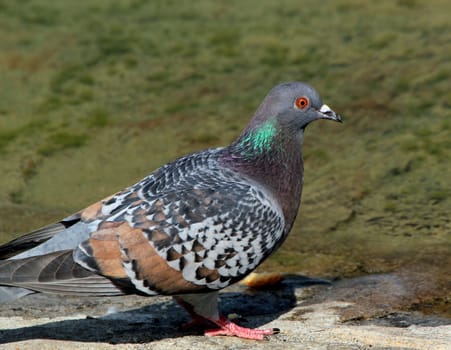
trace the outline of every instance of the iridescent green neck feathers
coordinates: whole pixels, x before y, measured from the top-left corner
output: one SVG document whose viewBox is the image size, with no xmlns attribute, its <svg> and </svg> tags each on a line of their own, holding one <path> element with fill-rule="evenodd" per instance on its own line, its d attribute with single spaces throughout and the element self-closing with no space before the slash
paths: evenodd
<svg viewBox="0 0 451 350">
<path fill-rule="evenodd" d="M 237 146 L 243 155 L 248 156 L 259 156 L 272 150 L 275 146 L 275 137 L 277 133 L 276 123 L 276 119 L 270 119 L 263 124 L 254 129 L 248 129 L 242 136 L 238 141 Z"/>
</svg>

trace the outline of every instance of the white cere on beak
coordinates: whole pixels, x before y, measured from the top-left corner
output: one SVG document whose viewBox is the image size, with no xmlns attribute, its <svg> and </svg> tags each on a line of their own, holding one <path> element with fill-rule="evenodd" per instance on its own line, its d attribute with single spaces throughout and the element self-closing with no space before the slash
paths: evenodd
<svg viewBox="0 0 451 350">
<path fill-rule="evenodd" d="M 319 112 L 324 113 L 322 114 L 327 114 L 332 112 L 331 108 L 328 105 L 324 104 L 323 104 L 320 109 Z"/>
</svg>

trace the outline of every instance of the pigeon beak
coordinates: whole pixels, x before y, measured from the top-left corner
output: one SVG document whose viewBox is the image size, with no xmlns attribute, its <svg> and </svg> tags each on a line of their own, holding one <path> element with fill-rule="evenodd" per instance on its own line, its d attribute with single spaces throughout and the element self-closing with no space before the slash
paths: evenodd
<svg viewBox="0 0 451 350">
<path fill-rule="evenodd" d="M 320 118 L 334 120 L 334 121 L 342 123 L 342 119 L 341 116 L 334 112 L 330 107 L 325 104 L 323 104 L 319 110 Z"/>
</svg>

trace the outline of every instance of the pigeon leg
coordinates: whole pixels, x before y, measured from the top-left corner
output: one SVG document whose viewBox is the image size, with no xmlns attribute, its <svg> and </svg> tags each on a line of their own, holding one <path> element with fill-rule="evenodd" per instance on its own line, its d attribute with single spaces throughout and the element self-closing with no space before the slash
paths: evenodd
<svg viewBox="0 0 451 350">
<path fill-rule="evenodd" d="M 181 326 L 182 329 L 188 329 L 197 326 L 208 326 L 213 325 L 219 328 L 207 329 L 204 334 L 207 336 L 218 336 L 222 335 L 227 336 L 234 336 L 248 339 L 261 340 L 265 339 L 265 336 L 279 333 L 281 331 L 277 328 L 269 329 L 254 329 L 242 327 L 229 320 L 229 319 L 222 315 L 217 319 L 203 316 L 196 313 L 192 305 L 188 303 L 179 297 L 175 297 L 175 300 L 189 313 L 193 320 Z"/>
<path fill-rule="evenodd" d="M 178 297 L 174 297 L 177 303 L 181 306 L 188 312 L 192 319 L 188 322 L 184 324 L 179 329 L 186 330 L 199 326 L 210 326 L 212 325 L 212 321 L 210 321 L 206 318 L 194 312 L 194 310 L 193 306 L 183 300 L 182 298 Z"/>
<path fill-rule="evenodd" d="M 257 340 L 261 340 L 265 339 L 265 336 L 270 335 L 276 334 L 280 332 L 280 330 L 276 328 L 268 329 L 253 329 L 239 326 L 231 321 L 227 317 L 222 316 L 217 320 L 209 320 L 214 323 L 220 328 L 216 329 L 206 330 L 205 333 L 206 336 L 217 336 L 221 335 L 230 336 L 234 336 L 242 338 Z"/>
<path fill-rule="evenodd" d="M 246 328 L 238 325 L 228 319 L 228 318 L 217 313 L 217 293 L 211 293 L 210 295 L 198 296 L 200 295 L 188 296 L 187 295 L 174 297 L 178 304 L 182 306 L 190 315 L 193 320 L 181 327 L 184 329 L 190 328 L 196 326 L 202 326 L 207 327 L 204 334 L 207 336 L 217 336 L 221 335 L 228 336 L 234 336 L 242 338 L 257 340 L 263 340 L 266 336 L 279 333 L 280 329 L 264 329 L 266 330 Z M 203 314 L 200 314 L 201 307 L 196 308 L 195 304 L 204 306 L 210 304 L 212 304 L 206 309 L 215 311 L 205 313 L 205 308 Z M 192 304 L 193 300 L 200 300 L 197 298 L 202 298 L 203 303 Z M 207 328 L 212 326 L 214 328 Z M 209 308 L 213 306 L 211 310 Z"/>
</svg>

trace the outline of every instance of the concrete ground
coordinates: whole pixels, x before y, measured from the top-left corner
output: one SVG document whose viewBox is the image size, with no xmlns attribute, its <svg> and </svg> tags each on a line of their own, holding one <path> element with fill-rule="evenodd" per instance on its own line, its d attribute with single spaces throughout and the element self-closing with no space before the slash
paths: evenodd
<svg viewBox="0 0 451 350">
<path fill-rule="evenodd" d="M 220 303 L 222 311 L 244 326 L 268 328 L 276 327 L 281 329 L 281 333 L 263 341 L 252 341 L 229 337 L 204 337 L 201 329 L 180 330 L 179 326 L 189 319 L 186 313 L 168 297 L 145 298 L 134 296 L 88 299 L 34 295 L 20 299 L 10 304 L 0 306 L 0 349 L 26 350 L 31 349 L 51 350 L 58 349 L 216 349 L 328 349 L 451 349 L 451 319 L 434 315 L 426 315 L 416 311 L 409 311 L 421 296 L 415 286 L 420 285 L 413 275 L 406 276 L 401 273 L 394 273 L 345 279 L 329 284 L 297 275 L 286 276 L 281 284 L 270 289 L 255 291 L 239 285 L 231 287 L 222 293 Z"/>
</svg>

